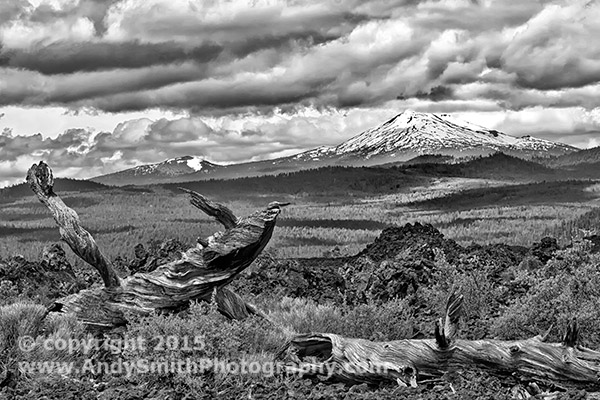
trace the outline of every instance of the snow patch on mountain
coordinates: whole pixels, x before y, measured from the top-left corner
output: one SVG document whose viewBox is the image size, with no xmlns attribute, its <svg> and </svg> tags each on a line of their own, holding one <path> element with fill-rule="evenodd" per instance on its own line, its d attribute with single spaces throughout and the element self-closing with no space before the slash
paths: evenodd
<svg viewBox="0 0 600 400">
<path fill-rule="evenodd" d="M 151 164 L 138 166 L 133 168 L 132 170 L 134 175 L 146 175 L 151 174 L 158 168 L 161 163 L 157 163 L 155 164 Z"/>
<path fill-rule="evenodd" d="M 134 175 L 150 175 L 158 173 L 166 175 L 178 175 L 192 173 L 201 171 L 211 167 L 217 166 L 205 160 L 201 157 L 195 156 L 184 156 L 182 157 L 172 158 L 158 163 L 143 165 L 135 167 L 130 170 Z"/>
<path fill-rule="evenodd" d="M 239 164 L 221 165 L 213 164 L 197 156 L 186 156 L 170 159 L 159 163 L 144 165 L 99 177 L 95 181 L 112 184 L 138 184 L 142 182 L 188 181 L 213 177 L 226 178 L 280 173 L 331 165 L 360 166 L 371 166 L 404 161 L 423 155 L 439 155 L 453 157 L 474 157 L 501 152 L 511 156 L 522 158 L 544 158 L 568 154 L 578 150 L 571 146 L 529 136 L 516 137 L 461 120 L 449 114 L 439 114 L 423 113 L 407 110 L 378 126 L 363 132 L 336 146 L 323 146 L 298 154 L 280 158 Z"/>
<path fill-rule="evenodd" d="M 177 159 L 173 159 L 178 163 L 185 163 L 188 167 L 197 172 L 202 170 L 204 167 L 204 163 L 206 162 L 203 158 L 195 156 L 185 156 L 187 157 L 182 157 Z"/>
<path fill-rule="evenodd" d="M 390 156 L 403 152 L 411 152 L 419 154 L 432 154 L 442 150 L 465 151 L 477 150 L 518 152 L 529 153 L 535 152 L 554 151 L 561 154 L 570 152 L 577 149 L 566 145 L 528 136 L 516 137 L 495 130 L 491 130 L 469 122 L 463 121 L 449 114 L 439 114 L 421 113 L 407 110 L 377 127 L 367 130 L 339 145 L 330 147 L 324 146 L 293 156 L 298 160 L 315 160 L 325 156 L 331 157 L 353 155 L 359 156 L 367 160 L 373 157 L 385 155 Z"/>
</svg>

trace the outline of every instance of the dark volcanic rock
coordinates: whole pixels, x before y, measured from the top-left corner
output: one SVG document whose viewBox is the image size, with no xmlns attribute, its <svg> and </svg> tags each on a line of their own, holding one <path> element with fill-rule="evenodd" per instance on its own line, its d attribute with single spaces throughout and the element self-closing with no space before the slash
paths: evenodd
<svg viewBox="0 0 600 400">
<path fill-rule="evenodd" d="M 261 255 L 255 262 L 250 270 L 242 273 L 240 277 L 232 282 L 231 287 L 238 292 L 256 294 L 267 292 L 283 296 L 311 298 L 319 302 L 325 302 L 329 301 L 340 302 L 345 288 L 344 278 L 339 272 L 340 266 L 345 264 L 347 258 L 321 258 L 299 259 L 275 260 L 267 255 Z"/>
<path fill-rule="evenodd" d="M 450 239 L 446 239 L 442 233 L 430 224 L 423 225 L 418 222 L 414 224 L 407 224 L 402 227 L 394 227 L 386 228 L 376 240 L 365 248 L 359 255 L 367 256 L 376 261 L 380 261 L 394 259 L 399 254 L 408 251 L 414 256 L 432 260 L 435 258 L 434 248 L 436 248 L 444 251 L 448 260 L 452 262 L 459 254 L 463 252 L 463 248 L 454 241 Z"/>
<path fill-rule="evenodd" d="M 505 273 L 509 268 L 519 266 L 527 257 L 545 263 L 557 249 L 556 240 L 545 238 L 531 249 L 526 247 L 501 244 L 461 246 L 449 239 L 431 225 L 415 223 L 384 229 L 378 238 L 357 255 L 351 257 L 278 260 L 259 258 L 250 272 L 244 274 L 233 282 L 234 288 L 242 292 L 259 293 L 268 292 L 297 297 L 308 297 L 318 301 L 333 301 L 339 303 L 357 304 L 371 301 L 384 302 L 396 298 L 402 298 L 424 285 L 430 284 L 435 270 L 437 253 L 442 252 L 448 262 L 456 266 L 459 270 L 472 271 L 483 269 L 492 280 L 500 283 L 507 280 Z"/>
<path fill-rule="evenodd" d="M 474 270 L 485 267 L 487 272 L 492 279 L 497 280 L 501 278 L 502 273 L 506 271 L 509 267 L 519 265 L 528 253 L 529 249 L 521 246 L 512 246 L 504 244 L 497 244 L 483 245 L 474 244 L 465 249 L 463 254 L 460 258 L 458 265 L 460 269 L 467 270 Z"/>
<path fill-rule="evenodd" d="M 149 243 L 149 248 L 147 251 L 143 244 L 137 244 L 134 249 L 134 259 L 129 262 L 127 266 L 131 274 L 139 272 L 150 272 L 154 270 L 159 266 L 178 259 L 181 257 L 181 253 L 186 251 L 189 246 L 186 245 L 176 240 L 171 239 L 163 242 L 155 241 Z"/>
<path fill-rule="evenodd" d="M 370 301 L 381 302 L 386 302 L 396 298 L 403 298 L 412 291 L 416 291 L 420 285 L 428 283 L 431 277 L 431 273 L 435 266 L 434 262 L 418 256 L 386 261 L 376 262 L 367 257 L 360 257 L 344 265 L 345 269 L 341 271 L 345 281 L 346 290 L 345 295 L 347 303 L 354 304 L 365 303 Z"/>
<path fill-rule="evenodd" d="M 53 243 L 43 248 L 42 252 L 41 261 L 41 266 L 45 271 L 50 272 L 60 272 L 62 271 L 69 275 L 75 280 L 75 274 L 71 266 L 66 257 L 66 254 L 60 244 L 56 243 Z"/>
<path fill-rule="evenodd" d="M 559 246 L 557 240 L 551 237 L 544 237 L 539 243 L 535 243 L 532 247 L 530 251 L 531 255 L 537 258 L 544 264 L 548 261 L 554 256 L 555 252 L 559 250 Z"/>
<path fill-rule="evenodd" d="M 583 238 L 586 240 L 590 240 L 588 241 L 592 242 L 592 247 L 591 251 L 592 253 L 596 253 L 600 252 L 600 235 L 592 235 L 594 236 L 590 236 Z"/>
<path fill-rule="evenodd" d="M 5 260 L 0 260 L 0 283 L 6 282 L 11 289 L 11 296 L 20 296 L 32 299 L 43 303 L 75 293 L 96 283 L 101 283 L 99 275 L 91 266 L 86 265 L 81 268 L 73 269 L 66 257 L 65 252 L 59 243 L 54 243 L 44 248 L 39 261 L 34 262 L 26 260 L 23 256 L 15 256 Z M 142 245 L 136 246 L 135 252 L 136 258 L 131 261 L 118 256 L 112 263 L 119 276 L 125 276 L 137 272 L 149 272 L 166 263 L 180 258 L 182 251 L 188 247 L 175 239 L 162 242 L 157 241 L 150 243 L 148 252 Z"/>
<path fill-rule="evenodd" d="M 134 247 L 134 259 L 130 262 L 129 267 L 131 273 L 142 272 L 146 272 L 150 269 L 156 269 L 156 262 L 153 266 L 151 262 L 149 268 L 146 265 L 150 254 L 140 242 Z"/>
<path fill-rule="evenodd" d="M 85 286 L 76 276 L 60 244 L 55 243 L 43 248 L 40 262 L 31 262 L 20 256 L 14 256 L 5 261 L 0 261 L 0 282 L 7 281 L 15 287 L 18 294 L 33 299 L 43 302 L 77 292 Z"/>
<path fill-rule="evenodd" d="M 436 249 L 443 251 L 451 259 L 457 259 L 464 249 L 452 240 L 445 239 L 443 234 L 432 226 L 416 223 L 398 227 L 386 228 L 376 240 L 360 253 L 352 257 L 276 260 L 260 257 L 255 263 L 252 272 L 246 273 L 232 283 L 235 290 L 256 294 L 268 291 L 295 297 L 308 297 L 320 302 L 325 301 L 344 302 L 352 304 L 364 303 L 370 301 L 384 302 L 396 298 L 402 298 L 422 285 L 428 283 L 435 265 Z"/>
</svg>

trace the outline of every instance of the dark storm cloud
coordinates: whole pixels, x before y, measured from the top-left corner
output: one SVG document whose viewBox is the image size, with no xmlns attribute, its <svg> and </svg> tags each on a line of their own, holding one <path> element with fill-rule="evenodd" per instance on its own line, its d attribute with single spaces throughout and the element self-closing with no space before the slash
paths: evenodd
<svg viewBox="0 0 600 400">
<path fill-rule="evenodd" d="M 174 41 L 155 43 L 143 43 L 138 40 L 126 42 L 99 42 L 81 43 L 59 42 L 30 49 L 5 49 L 0 52 L 0 66 L 15 68 L 22 68 L 47 74 L 64 74 L 122 68 L 139 68 L 148 66 L 189 61 L 200 63 L 207 63 L 214 60 L 226 50 L 228 54 L 225 58 L 239 58 L 263 49 L 282 49 L 297 46 L 313 46 L 322 44 L 339 38 L 339 35 L 316 32 L 299 32 L 282 35 L 267 35 L 224 44 L 208 43 L 193 47 Z"/>
<path fill-rule="evenodd" d="M 454 92 L 452 88 L 447 86 L 443 86 L 439 85 L 441 86 L 436 86 L 432 88 L 426 92 L 419 92 L 413 97 L 421 99 L 429 99 L 435 101 L 450 99 L 453 97 Z"/>
<path fill-rule="evenodd" d="M 321 88 L 334 80 L 329 77 L 315 77 L 311 79 L 307 77 L 305 81 L 282 81 L 276 84 L 264 79 L 254 79 L 225 82 L 209 79 L 161 88 L 157 90 L 133 93 L 124 93 L 98 99 L 93 99 L 88 103 L 82 100 L 81 105 L 92 106 L 108 111 L 139 110 L 153 107 L 159 104 L 164 107 L 173 108 L 188 108 L 193 111 L 224 108 L 225 109 L 250 106 L 275 106 L 283 104 L 300 102 L 318 95 Z"/>
<path fill-rule="evenodd" d="M 520 87 L 544 90 L 551 90 L 565 88 L 577 88 L 600 82 L 600 61 L 585 60 L 574 58 L 565 60 L 561 60 L 541 67 L 535 72 L 519 73 L 519 67 L 516 68 L 517 78 L 516 82 Z M 514 69 L 507 68 L 508 72 Z"/>
<path fill-rule="evenodd" d="M 0 78 L 5 79 L 8 83 L 0 99 L 0 104 L 12 104 L 16 102 L 28 105 L 61 104 L 75 104 L 86 99 L 109 96 L 121 93 L 134 93 L 141 90 L 160 88 L 178 83 L 202 79 L 206 75 L 204 69 L 194 64 L 180 64 L 149 67 L 141 69 L 129 70 L 116 70 L 53 76 L 49 77 L 28 71 L 0 69 Z"/>
<path fill-rule="evenodd" d="M 162 64 L 169 64 L 186 61 L 194 61 L 200 63 L 206 63 L 216 58 L 224 50 L 221 46 L 211 43 L 189 48 L 177 42 L 149 43 L 141 43 L 137 41 L 120 43 L 104 42 L 80 43 L 57 42 L 38 48 L 23 50 L 5 50 L 0 53 L 0 66 L 38 71 L 45 74 L 64 74 L 111 69 L 126 68 L 130 69 Z"/>
<path fill-rule="evenodd" d="M 75 176 L 87 177 L 186 154 L 206 155 L 215 162 L 235 162 L 275 157 L 321 145 L 338 143 L 389 118 L 402 109 L 438 112 L 504 113 L 506 120 L 491 128 L 526 134 L 529 127 L 538 126 L 541 137 L 567 139 L 571 132 L 578 146 L 597 144 L 600 73 L 600 4 L 596 2 L 545 0 L 516 2 L 512 0 L 250 0 L 228 1 L 177 0 L 54 0 L 34 6 L 25 0 L 0 0 L 0 105 L 7 116 L 0 118 L 0 176 L 22 176 L 30 164 L 43 158 Z M 42 135 L 36 133 L 45 127 L 25 120 L 30 115 L 97 129 L 66 130 L 50 126 Z M 102 111 L 114 113 L 107 124 Z M 122 116 L 126 121 L 111 129 Z M 60 114 L 67 108 L 71 113 L 63 118 Z M 571 122 L 585 119 L 582 127 Z"/>
<path fill-rule="evenodd" d="M 124 7 L 122 18 L 117 24 L 132 39 L 103 41 L 44 41 L 21 48 L 3 46 L 0 56 L 0 79 L 7 82 L 0 104 L 88 106 L 110 111 L 138 110 L 150 107 L 183 108 L 197 109 L 204 107 L 212 109 L 246 107 L 265 107 L 283 105 L 319 96 L 320 88 L 334 79 L 317 77 L 317 84 L 311 83 L 312 77 L 255 77 L 264 68 L 275 68 L 284 57 L 301 53 L 342 38 L 370 16 L 333 7 L 328 10 L 298 7 L 293 13 L 268 8 L 263 12 L 243 10 L 232 18 L 225 16 L 222 21 L 201 23 L 197 13 L 156 13 L 154 8 L 127 11 L 128 2 L 124 1 L 118 7 Z M 97 3 L 81 0 L 76 6 L 59 9 L 46 5 L 28 11 L 25 22 L 44 24 L 81 15 L 88 8 L 96 10 Z M 242 66 L 236 69 L 229 67 L 237 62 Z M 107 9 L 101 13 L 106 23 Z M 193 80 L 195 84 L 179 85 Z M 122 69 L 131 69 L 131 75 Z M 54 76 L 47 77 L 33 72 Z"/>
<path fill-rule="evenodd" d="M 0 78 L 3 82 L 0 104 L 83 107 L 112 112 L 156 108 L 184 109 L 216 115 L 231 112 L 269 112 L 276 107 L 287 109 L 300 106 L 353 108 L 379 106 L 397 98 L 443 101 L 457 97 L 466 101 L 481 99 L 495 100 L 505 109 L 519 109 L 536 104 L 594 106 L 587 94 L 569 92 L 576 88 L 587 88 L 600 83 L 600 45 L 588 38 L 600 36 L 597 22 L 600 7 L 593 4 L 584 10 L 579 2 L 534 2 L 454 0 L 426 1 L 314 1 L 228 2 L 174 1 L 154 2 L 82 0 L 59 6 L 41 5 L 35 8 L 23 1 L 8 4 L 0 13 L 0 21 L 6 21 L 0 61 Z M 486 91 L 471 90 L 469 84 L 488 84 Z M 18 35 L 22 32 L 32 32 L 32 39 Z M 90 20 L 97 37 L 90 37 Z"/>
<path fill-rule="evenodd" d="M 304 47 L 316 46 L 341 38 L 341 33 L 325 33 L 314 31 L 297 32 L 279 35 L 267 35 L 249 38 L 238 41 L 229 42 L 224 46 L 237 58 L 244 57 L 258 51 L 268 49 L 288 49 L 295 46 Z"/>
</svg>

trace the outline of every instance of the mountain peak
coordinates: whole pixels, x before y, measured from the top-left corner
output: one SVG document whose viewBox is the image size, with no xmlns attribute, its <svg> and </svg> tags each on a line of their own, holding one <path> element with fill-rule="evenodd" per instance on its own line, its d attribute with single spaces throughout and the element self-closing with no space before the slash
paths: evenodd
<svg viewBox="0 0 600 400">
<path fill-rule="evenodd" d="M 383 124 L 401 124 L 416 123 L 420 121 L 430 120 L 434 114 L 419 112 L 415 111 L 411 109 L 406 109 L 389 120 Z"/>
<path fill-rule="evenodd" d="M 409 109 L 408 109 L 398 114 L 383 124 L 384 125 L 388 125 L 405 126 L 410 123 L 413 122 L 413 123 L 420 119 L 424 119 L 422 114 L 421 114 Z"/>
<path fill-rule="evenodd" d="M 517 137 L 461 120 L 450 114 L 435 114 L 415 111 L 407 109 L 378 126 L 363 132 L 336 146 L 322 146 L 296 155 L 263 161 L 223 166 L 210 163 L 202 157 L 187 155 L 167 160 L 161 163 L 140 166 L 113 174 L 100 177 L 95 181 L 116 184 L 138 183 L 142 180 L 146 182 L 182 181 L 203 179 L 209 177 L 232 177 L 253 176 L 270 173 L 284 172 L 331 165 L 349 165 L 356 166 L 379 165 L 394 162 L 406 161 L 420 155 L 434 154 L 442 156 L 464 157 L 488 155 L 498 152 L 521 158 L 548 157 L 571 153 L 579 149 L 567 145 L 529 136 Z"/>
<path fill-rule="evenodd" d="M 178 164 L 185 164 L 191 169 L 196 172 L 201 170 L 207 166 L 212 166 L 216 165 L 207 161 L 202 157 L 196 156 L 187 155 L 179 157 L 172 158 L 160 163 L 152 164 L 153 165 L 171 164 L 169 165 Z"/>
<path fill-rule="evenodd" d="M 171 158 L 162 162 L 137 166 L 126 170 L 93 178 L 95 181 L 102 182 L 102 181 L 120 185 L 125 184 L 136 184 L 143 180 L 147 183 L 154 182 L 159 182 L 166 179 L 176 179 L 181 176 L 190 175 L 197 173 L 202 174 L 209 174 L 221 166 L 210 162 L 199 156 L 186 155 L 181 157 Z"/>
<path fill-rule="evenodd" d="M 295 159 L 307 159 L 324 156 L 361 158 L 367 160 L 374 160 L 381 157 L 394 158 L 402 157 L 406 159 L 423 154 L 440 154 L 461 156 L 490 154 L 499 151 L 519 156 L 559 155 L 576 150 L 570 146 L 528 136 L 519 138 L 480 126 L 457 118 L 450 114 L 438 114 L 419 112 L 407 109 L 377 127 L 367 130 L 337 146 L 317 149 L 298 155 Z"/>
<path fill-rule="evenodd" d="M 397 115 L 384 123 L 379 127 L 366 132 L 372 135 L 372 131 L 384 129 L 405 130 L 433 137 L 448 138 L 448 129 L 453 129 L 455 134 L 459 134 L 465 130 L 474 132 L 476 134 L 483 134 L 490 136 L 497 137 L 499 132 L 485 128 L 457 118 L 448 113 L 438 114 L 419 112 L 407 109 Z"/>
</svg>

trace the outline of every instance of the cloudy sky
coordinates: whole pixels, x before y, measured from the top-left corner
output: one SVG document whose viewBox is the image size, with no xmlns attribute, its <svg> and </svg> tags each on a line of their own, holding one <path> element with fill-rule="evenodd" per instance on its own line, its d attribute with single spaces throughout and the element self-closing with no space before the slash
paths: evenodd
<svg viewBox="0 0 600 400">
<path fill-rule="evenodd" d="M 431 112 L 450 112 L 466 120 L 515 135 L 530 134 L 584 148 L 600 145 L 600 1 L 594 0 L 207 0 L 0 0 L 0 186 L 23 181 L 28 166 L 42 159 L 48 161 L 58 175 L 84 178 L 187 154 L 200 155 L 213 162 L 226 163 L 264 159 L 291 154 L 324 144 L 336 144 L 407 109 Z"/>
</svg>

